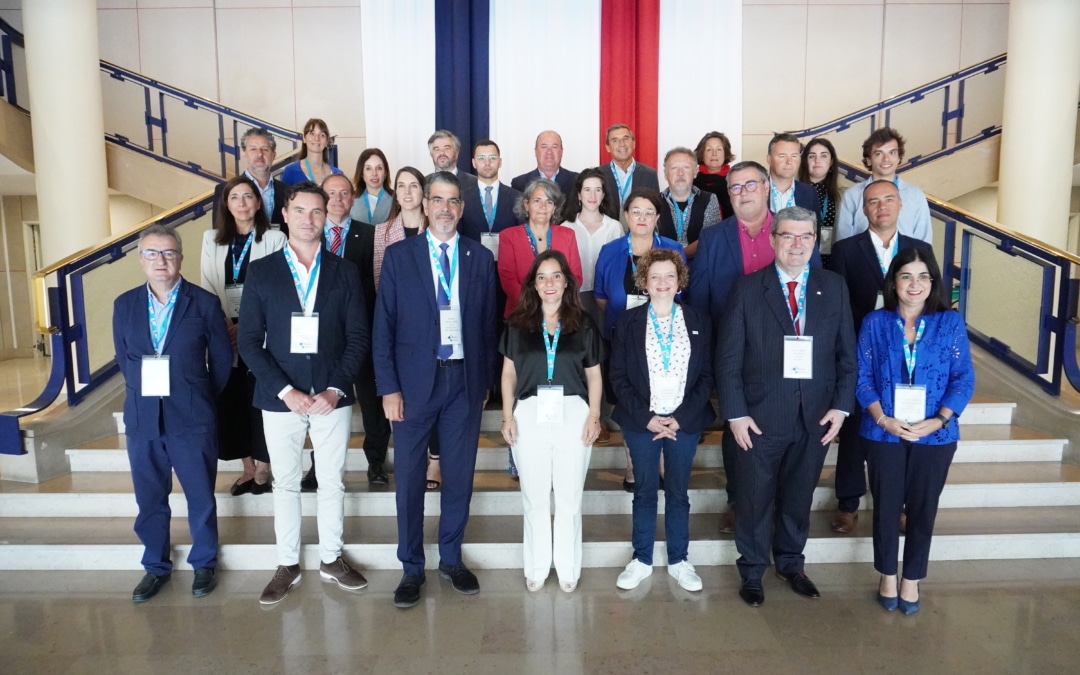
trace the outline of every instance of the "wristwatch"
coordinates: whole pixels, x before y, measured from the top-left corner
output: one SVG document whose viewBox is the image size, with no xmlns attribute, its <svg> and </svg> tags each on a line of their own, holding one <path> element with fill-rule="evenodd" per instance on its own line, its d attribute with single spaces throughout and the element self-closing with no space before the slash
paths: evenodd
<svg viewBox="0 0 1080 675">
<path fill-rule="evenodd" d="M 938 413 L 934 415 L 934 419 L 935 418 L 942 422 L 942 427 L 943 429 L 948 427 L 952 419 L 951 417 L 947 417 L 941 414 L 942 413 Z"/>
</svg>

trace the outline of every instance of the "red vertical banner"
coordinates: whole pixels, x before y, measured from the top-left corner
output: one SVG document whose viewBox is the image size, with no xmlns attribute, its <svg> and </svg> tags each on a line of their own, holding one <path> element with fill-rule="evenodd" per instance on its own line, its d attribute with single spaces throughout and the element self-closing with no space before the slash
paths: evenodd
<svg viewBox="0 0 1080 675">
<path fill-rule="evenodd" d="M 640 162 L 656 167 L 658 160 L 657 142 L 660 0 L 602 0 L 600 60 L 600 128 L 598 133 L 601 159 L 608 158 L 604 133 L 611 124 L 626 123 L 634 132 L 636 139 L 635 156 Z"/>
</svg>

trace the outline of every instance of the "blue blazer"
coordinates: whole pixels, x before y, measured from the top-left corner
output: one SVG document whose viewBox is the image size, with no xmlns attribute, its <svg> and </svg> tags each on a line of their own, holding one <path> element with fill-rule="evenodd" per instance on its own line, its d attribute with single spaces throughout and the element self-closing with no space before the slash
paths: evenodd
<svg viewBox="0 0 1080 675">
<path fill-rule="evenodd" d="M 560 166 L 555 178 L 555 181 L 564 195 L 568 195 L 574 191 L 575 186 L 578 173 L 573 171 L 568 170 L 564 167 Z M 523 192 L 531 181 L 542 176 L 537 168 L 533 170 L 524 174 L 514 177 L 511 182 L 511 187 L 519 192 Z"/>
<path fill-rule="evenodd" d="M 288 412 L 288 406 L 277 396 L 288 384 L 304 392 L 320 393 L 332 387 L 347 393 L 336 405 L 341 407 L 353 404 L 353 386 L 363 361 L 367 359 L 371 343 L 370 330 L 358 270 L 354 264 L 323 249 L 314 310 L 319 316 L 318 352 L 314 354 L 291 354 L 291 314 L 303 311 L 283 250 L 250 263 L 240 306 L 238 344 L 240 354 L 257 379 L 253 405 L 263 411 Z"/>
<path fill-rule="evenodd" d="M 624 283 L 628 255 L 626 237 L 624 236 L 603 245 L 597 259 L 594 286 L 594 297 L 607 301 L 603 334 L 604 338 L 610 340 L 617 320 L 626 307 L 626 294 Z M 676 241 L 665 237 L 659 237 L 660 243 L 659 248 L 679 251 L 685 263 L 686 257 L 682 245 Z"/>
<path fill-rule="evenodd" d="M 646 331 L 651 329 L 648 317 L 648 304 L 622 313 L 618 320 L 613 336 L 609 375 L 618 403 L 612 414 L 614 421 L 624 428 L 643 433 L 654 414 L 649 408 L 651 394 L 648 362 L 645 350 Z M 713 349 L 711 326 L 706 317 L 692 308 L 679 305 L 679 311 L 683 314 L 691 346 L 691 352 L 682 404 L 672 413 L 682 431 L 693 434 L 701 433 L 717 417 L 709 399 L 714 387 L 712 367 Z"/>
<path fill-rule="evenodd" d="M 402 392 L 406 406 L 426 401 L 431 397 L 437 366 L 437 352 L 440 342 L 439 322 L 431 259 L 426 236 L 415 236 L 394 244 L 386 249 L 377 297 L 373 348 L 378 396 Z M 497 282 L 493 256 L 486 248 L 468 238 L 459 236 L 458 251 L 459 296 L 462 309 L 462 335 L 467 393 L 471 405 L 480 406 L 488 390 L 495 382 L 497 351 L 495 292 Z"/>
<path fill-rule="evenodd" d="M 830 259 L 830 269 L 844 278 L 849 290 L 855 330 L 859 331 L 865 317 L 875 309 L 879 292 L 884 290 L 885 279 L 868 229 L 857 235 L 835 242 Z M 898 235 L 900 249 L 915 247 L 925 250 L 930 250 L 932 246 L 924 241 L 904 235 Z"/>
<path fill-rule="evenodd" d="M 794 194 L 795 205 L 810 210 L 816 214 L 820 214 L 820 202 L 816 191 L 812 185 L 795 180 L 794 185 L 795 189 Z"/>
<path fill-rule="evenodd" d="M 923 316 L 926 322 L 924 333 L 917 346 L 914 384 L 926 386 L 926 417 L 933 417 L 941 407 L 949 407 L 958 418 L 973 395 L 975 380 L 966 327 L 961 316 L 955 311 L 947 310 Z M 856 393 L 859 405 L 864 409 L 879 400 L 885 414 L 892 416 L 894 409 L 894 385 L 907 383 L 908 379 L 903 350 L 904 337 L 896 322 L 899 314 L 894 310 L 878 309 L 867 315 L 859 335 L 858 350 L 858 379 Z M 868 415 L 862 415 L 859 432 L 861 436 L 874 441 L 898 443 L 900 439 L 886 432 Z M 920 444 L 941 445 L 959 440 L 959 420 L 954 420 L 949 426 L 920 439 Z"/>
<path fill-rule="evenodd" d="M 470 190 L 463 189 L 463 198 L 465 202 L 463 215 L 458 227 L 458 231 L 461 235 L 478 242 L 482 239 L 480 234 L 488 232 L 488 226 L 483 207 L 483 203 L 477 182 L 473 181 Z M 521 193 L 499 182 L 498 187 L 495 218 L 490 232 L 497 233 L 520 223 L 514 212 L 514 206 Z"/>
<path fill-rule="evenodd" d="M 167 434 L 208 433 L 215 429 L 215 400 L 225 387 L 231 372 L 233 357 L 223 312 L 216 296 L 183 279 L 161 354 L 169 356 L 170 397 L 149 397 L 141 395 L 142 356 L 154 354 L 148 319 L 148 292 L 146 283 L 122 294 L 114 301 L 113 336 L 117 363 L 125 380 L 124 423 L 129 436 L 159 437 L 162 421 Z"/>
</svg>

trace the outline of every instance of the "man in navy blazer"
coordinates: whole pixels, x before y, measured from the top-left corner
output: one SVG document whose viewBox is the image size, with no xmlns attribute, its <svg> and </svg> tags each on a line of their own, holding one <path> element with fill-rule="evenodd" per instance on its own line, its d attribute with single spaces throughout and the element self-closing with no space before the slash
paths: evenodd
<svg viewBox="0 0 1080 675">
<path fill-rule="evenodd" d="M 519 192 L 524 192 L 529 183 L 540 177 L 548 178 L 556 183 L 564 195 L 572 193 L 576 182 L 577 172 L 571 171 L 561 167 L 561 161 L 563 154 L 563 146 L 561 137 L 556 131 L 548 130 L 540 133 L 536 139 L 534 150 L 537 162 L 537 169 L 515 177 L 511 180 L 511 187 Z"/>
<path fill-rule="evenodd" d="M 612 157 L 611 161 L 598 167 L 603 176 L 605 198 L 610 208 L 610 213 L 622 213 L 622 204 L 625 199 L 635 188 L 646 188 L 660 192 L 657 172 L 655 168 L 637 162 L 633 155 L 636 145 L 636 139 L 631 129 L 625 124 L 618 123 L 609 127 L 606 132 L 606 149 Z"/>
<path fill-rule="evenodd" d="M 429 181 L 435 172 L 446 171 L 456 175 L 461 184 L 463 192 L 470 188 L 476 188 L 477 180 L 475 176 L 459 170 L 458 164 L 461 145 L 460 139 L 450 131 L 443 129 L 435 131 L 429 138 L 428 143 L 429 153 L 432 159 L 434 172 L 425 177 Z"/>
<path fill-rule="evenodd" d="M 209 594 L 216 585 L 218 535 L 215 494 L 218 454 L 214 403 L 229 379 L 233 357 L 224 316 L 218 298 L 196 285 L 185 282 L 180 275 L 183 254 L 181 237 L 174 230 L 156 224 L 142 231 L 138 245 L 140 265 L 149 282 L 120 295 L 114 302 L 113 333 L 116 361 L 125 380 L 124 423 L 134 491 L 139 511 L 134 528 L 144 547 L 142 562 L 146 573 L 132 594 L 134 602 L 148 601 L 172 575 L 169 498 L 174 469 L 185 494 L 192 545 L 187 561 L 196 570 L 192 591 L 197 598 Z"/>
<path fill-rule="evenodd" d="M 828 447 L 853 407 L 856 376 L 855 344 L 846 285 L 836 274 L 809 266 L 815 238 L 815 213 L 795 206 L 781 210 L 774 219 L 771 236 L 776 263 L 740 280 L 732 294 L 723 323 L 718 352 L 718 384 L 722 411 L 741 450 L 737 453 L 738 491 L 736 533 L 742 600 L 754 607 L 765 601 L 761 580 L 772 556 L 777 575 L 803 597 L 820 597 L 817 588 L 805 574 L 803 550 L 807 539 L 812 499 Z"/>
<path fill-rule="evenodd" d="M 320 576 L 348 590 L 366 587 L 367 580 L 342 559 L 343 537 L 344 464 L 351 431 L 353 384 L 370 349 L 370 330 L 356 265 L 322 249 L 328 195 L 315 184 L 306 182 L 292 186 L 284 217 L 290 228 L 289 240 L 284 249 L 250 264 L 240 308 L 238 343 L 239 353 L 257 379 L 253 405 L 263 411 L 264 431 L 274 475 L 274 514 L 278 567 L 259 599 L 264 606 L 279 603 L 300 580 L 301 479 L 305 437 L 310 436 L 316 457 Z"/>
<path fill-rule="evenodd" d="M 283 218 L 282 212 L 289 186 L 272 177 L 271 170 L 276 154 L 276 141 L 271 133 L 263 128 L 254 127 L 247 130 L 240 138 L 240 148 L 246 163 L 245 174 L 258 186 L 264 209 L 272 225 L 288 234 Z M 224 181 L 215 187 L 212 209 L 213 223 L 217 223 L 221 192 L 224 186 Z"/>
<path fill-rule="evenodd" d="M 863 211 L 869 223 L 869 229 L 834 244 L 830 268 L 844 279 L 849 290 L 854 327 L 857 334 L 866 315 L 883 305 L 885 275 L 894 256 L 902 249 L 912 247 L 929 250 L 931 245 L 919 239 L 899 234 L 898 219 L 903 206 L 898 188 L 890 179 L 870 182 L 863 193 Z M 835 478 L 835 491 L 838 501 L 838 510 L 830 524 L 835 532 L 852 533 L 857 522 L 860 501 L 867 489 L 865 470 L 866 454 L 858 433 L 861 411 L 857 405 L 840 433 Z"/>
<path fill-rule="evenodd" d="M 798 206 L 820 214 L 820 203 L 816 192 L 812 186 L 795 180 L 801 160 L 801 143 L 793 134 L 777 134 L 769 141 L 767 158 L 771 182 L 770 189 L 769 207 L 773 214 L 788 206 Z"/>
<path fill-rule="evenodd" d="M 481 243 L 497 257 L 498 243 L 498 233 L 519 223 L 514 211 L 515 204 L 521 193 L 500 182 L 499 174 L 502 164 L 499 146 L 494 140 L 484 139 L 476 143 L 473 149 L 472 164 L 476 173 L 476 184 L 471 188 L 463 182 L 464 213 L 457 229 L 460 234 Z M 484 237 L 485 233 L 493 236 Z"/>
<path fill-rule="evenodd" d="M 438 540 L 440 573 L 461 594 L 476 594 L 480 584 L 461 559 L 461 546 L 469 513 L 482 410 L 487 392 L 495 381 L 496 349 L 495 265 L 491 252 L 472 240 L 458 235 L 456 228 L 463 208 L 460 182 L 449 172 L 438 172 L 426 183 L 423 205 L 429 225 L 425 235 L 406 239 L 388 248 L 383 262 L 375 318 L 374 356 L 377 384 L 395 439 L 394 465 L 398 530 L 398 556 L 405 571 L 394 596 L 394 605 L 403 609 L 418 604 L 425 577 L 423 526 L 428 440 L 437 431 L 441 446 L 442 491 Z"/>
</svg>

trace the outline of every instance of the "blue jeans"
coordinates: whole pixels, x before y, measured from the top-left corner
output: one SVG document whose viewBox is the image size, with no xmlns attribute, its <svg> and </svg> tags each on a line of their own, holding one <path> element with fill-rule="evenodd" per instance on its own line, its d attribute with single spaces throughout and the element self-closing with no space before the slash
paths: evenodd
<svg viewBox="0 0 1080 675">
<path fill-rule="evenodd" d="M 700 435 L 678 431 L 676 440 L 667 439 L 653 440 L 654 432 L 635 432 L 624 428 L 623 433 L 633 463 L 635 478 L 633 504 L 633 521 L 632 544 L 634 549 L 633 558 L 651 566 L 655 541 L 657 509 L 657 493 L 659 485 L 659 463 L 662 452 L 665 465 L 664 481 L 665 499 L 665 528 L 669 566 L 684 561 L 688 556 L 689 532 L 689 514 L 688 483 Z"/>
</svg>

